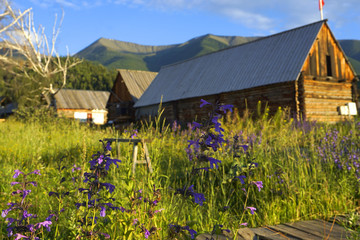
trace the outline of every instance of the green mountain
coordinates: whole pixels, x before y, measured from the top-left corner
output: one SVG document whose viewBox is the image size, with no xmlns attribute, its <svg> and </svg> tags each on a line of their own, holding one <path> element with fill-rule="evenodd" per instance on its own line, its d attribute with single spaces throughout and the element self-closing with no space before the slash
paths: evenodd
<svg viewBox="0 0 360 240">
<path fill-rule="evenodd" d="M 159 46 L 142 45 L 133 43 L 101 38 L 75 55 L 77 57 L 100 63 L 106 67 L 114 69 L 118 68 L 140 70 L 159 71 L 162 66 L 185 60 L 236 45 L 248 42 L 256 39 L 259 37 L 219 36 L 208 34 L 194 38 L 184 43 Z M 339 42 L 352 65 L 357 73 L 360 74 L 360 40 L 340 40 Z"/>
<path fill-rule="evenodd" d="M 160 46 L 150 46 L 114 40 L 101 38 L 75 55 L 77 57 L 98 62 L 110 68 L 120 68 L 140 70 L 159 71 L 162 66 L 185 60 L 225 48 L 247 42 L 257 39 L 257 37 L 235 37 L 217 36 L 210 34 L 198 37 L 181 44 L 166 45 Z"/>
<path fill-rule="evenodd" d="M 339 42 L 341 46 L 344 51 L 357 74 L 360 75 L 360 40 L 339 40 Z"/>
</svg>

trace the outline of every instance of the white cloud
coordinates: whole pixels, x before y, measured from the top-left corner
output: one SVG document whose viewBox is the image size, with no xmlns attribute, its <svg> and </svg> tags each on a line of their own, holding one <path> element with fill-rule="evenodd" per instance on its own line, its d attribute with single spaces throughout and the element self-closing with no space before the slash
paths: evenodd
<svg viewBox="0 0 360 240">
<path fill-rule="evenodd" d="M 46 8 L 57 6 L 62 6 L 60 7 L 67 8 L 80 9 L 84 7 L 90 8 L 91 7 L 96 7 L 102 5 L 107 2 L 104 0 L 30 0 L 32 3 L 41 7 Z"/>
<path fill-rule="evenodd" d="M 235 21 L 249 28 L 254 28 L 261 30 L 267 30 L 272 28 L 273 26 L 273 21 L 272 19 L 257 13 L 247 12 L 240 9 L 233 8 L 229 8 L 227 9 L 222 9 L 221 13 L 229 17 Z"/>
<path fill-rule="evenodd" d="M 66 0 L 56 0 L 54 1 L 64 7 L 69 7 L 74 8 L 72 7 L 76 7 L 78 6 L 74 3 L 70 1 Z"/>
</svg>

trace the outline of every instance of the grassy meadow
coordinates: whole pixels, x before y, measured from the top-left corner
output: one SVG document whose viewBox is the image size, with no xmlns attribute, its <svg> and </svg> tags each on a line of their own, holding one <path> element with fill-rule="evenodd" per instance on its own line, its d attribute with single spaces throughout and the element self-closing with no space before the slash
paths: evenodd
<svg viewBox="0 0 360 240">
<path fill-rule="evenodd" d="M 9 209 L 8 203 L 21 201 L 21 195 L 11 193 L 20 187 L 10 182 L 21 180 L 21 176 L 14 181 L 14 171 L 19 170 L 25 173 L 39 170 L 42 175 L 28 174 L 28 180 L 37 181 L 37 186 L 28 185 L 31 190 L 25 200 L 32 205 L 27 208 L 38 217 L 28 219 L 35 222 L 44 221 L 50 214 L 54 214 L 50 233 L 44 228 L 38 229 L 37 236 L 42 239 L 75 239 L 89 228 L 95 234 L 87 237 L 93 239 L 103 239 L 108 233 L 111 239 L 170 239 L 174 233 L 169 230 L 169 224 L 187 226 L 198 234 L 213 231 L 214 227 L 235 231 L 241 227 L 257 227 L 267 224 L 273 224 L 312 219 L 327 219 L 340 214 L 354 214 L 359 207 L 360 193 L 359 189 L 360 165 L 360 120 L 335 124 L 325 124 L 306 122 L 297 122 L 289 118 L 281 108 L 275 116 L 270 117 L 264 112 L 255 119 L 250 117 L 239 118 L 236 114 L 226 116 L 221 121 L 225 140 L 222 145 L 212 156 L 221 161 L 218 168 L 201 171 L 195 175 L 191 172 L 193 166 L 186 152 L 190 140 L 199 136 L 199 132 L 190 127 L 173 124 L 168 125 L 157 119 L 149 123 L 137 126 L 133 125 L 122 131 L 116 131 L 111 128 L 97 128 L 62 119 L 50 119 L 41 123 L 37 121 L 25 123 L 10 119 L 0 124 L 0 210 Z M 132 144 L 120 143 L 119 153 L 114 142 L 110 157 L 120 159 L 119 167 L 112 165 L 104 179 L 116 187 L 114 191 L 106 193 L 106 198 L 112 199 L 112 204 L 121 210 L 106 209 L 106 217 L 100 217 L 95 208 L 88 212 L 84 206 L 76 207 L 76 203 L 86 201 L 87 197 L 77 189 L 85 187 L 84 173 L 90 171 L 90 161 L 97 152 L 103 149 L 99 140 L 112 137 L 149 139 L 148 147 L 154 172 L 150 174 L 144 164 L 136 166 L 136 175 L 132 175 Z M 183 198 L 178 190 L 191 184 L 197 192 L 204 194 L 205 200 L 202 205 L 198 204 L 191 197 Z M 7 239 L 7 221 L 0 217 L 0 239 Z M 177 239 L 191 239 L 191 232 L 184 227 Z M 91 219 L 92 224 L 80 225 L 83 217 Z M 246 176 L 246 184 L 235 178 L 240 175 Z M 260 190 L 254 183 L 260 181 L 264 187 Z M 6 217 L 18 217 L 13 210 Z M 49 196 L 49 192 L 57 192 L 59 196 Z M 252 213 L 248 207 L 255 207 L 256 211 Z M 147 236 L 145 229 L 151 230 Z"/>
</svg>

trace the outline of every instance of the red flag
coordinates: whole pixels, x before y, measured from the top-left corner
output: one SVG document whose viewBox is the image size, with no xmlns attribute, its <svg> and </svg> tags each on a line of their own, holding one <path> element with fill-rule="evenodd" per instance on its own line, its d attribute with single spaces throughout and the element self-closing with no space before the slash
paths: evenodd
<svg viewBox="0 0 360 240">
<path fill-rule="evenodd" d="M 319 0 L 319 10 L 322 10 L 323 7 L 325 3 L 324 4 L 324 0 Z"/>
</svg>

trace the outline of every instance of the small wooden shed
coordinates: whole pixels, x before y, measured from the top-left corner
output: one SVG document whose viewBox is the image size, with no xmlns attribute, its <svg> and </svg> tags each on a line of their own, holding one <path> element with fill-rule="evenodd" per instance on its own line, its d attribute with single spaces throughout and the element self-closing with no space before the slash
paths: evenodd
<svg viewBox="0 0 360 240">
<path fill-rule="evenodd" d="M 54 102 L 53 104 L 59 116 L 76 119 L 82 122 L 88 122 L 100 125 L 107 123 L 107 113 L 106 104 L 109 98 L 110 92 L 106 91 L 77 90 L 71 89 L 60 89 L 54 96 Z"/>
<path fill-rule="evenodd" d="M 119 69 L 115 82 L 111 91 L 109 99 L 106 106 L 108 110 L 108 121 L 114 123 L 123 123 L 135 120 L 135 111 L 133 107 L 134 103 L 136 103 L 141 96 L 156 76 L 158 72 L 141 71 L 137 70 L 133 70 Z"/>
<path fill-rule="evenodd" d="M 329 28 L 326 20 L 324 20 L 266 37 L 257 40 L 161 68 L 160 72 L 136 104 L 138 118 L 149 115 L 156 115 L 161 98 L 165 117 L 170 120 L 190 121 L 207 115 L 207 109 L 199 108 L 200 98 L 212 102 L 219 101 L 224 104 L 233 104 L 242 113 L 246 108 L 255 112 L 258 100 L 270 107 L 270 113 L 274 113 L 280 107 L 289 108 L 293 116 L 304 118 L 311 120 L 335 122 L 349 117 L 350 112 L 354 115 L 354 105 L 357 100 L 356 75 L 340 46 Z"/>
</svg>

